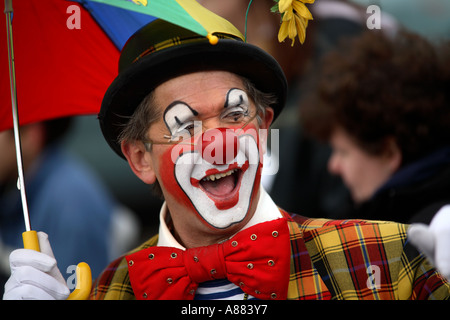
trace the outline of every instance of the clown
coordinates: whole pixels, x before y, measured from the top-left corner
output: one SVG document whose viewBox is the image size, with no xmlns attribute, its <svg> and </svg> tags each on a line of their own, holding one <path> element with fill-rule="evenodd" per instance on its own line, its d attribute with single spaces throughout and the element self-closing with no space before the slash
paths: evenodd
<svg viewBox="0 0 450 320">
<path fill-rule="evenodd" d="M 127 161 L 134 174 L 145 183 L 156 185 L 165 201 L 160 211 L 159 233 L 134 250 L 112 262 L 98 278 L 91 293 L 91 299 L 264 299 L 273 300 L 296 299 L 442 299 L 450 296 L 450 285 L 428 260 L 407 243 L 407 226 L 395 223 L 354 220 L 336 220 L 312 219 L 290 214 L 277 207 L 261 185 L 262 162 L 268 129 L 283 107 L 287 90 L 285 77 L 278 63 L 266 52 L 245 42 L 240 32 L 225 20 L 207 11 L 202 11 L 203 19 L 219 21 L 218 42 L 213 45 L 203 37 L 160 19 L 150 23 L 132 36 L 123 49 L 119 63 L 119 74 L 105 94 L 99 118 L 104 137 L 114 151 Z M 64 299 L 68 294 L 68 290 L 57 268 L 47 239 L 41 234 L 41 253 L 24 249 L 16 251 L 11 256 L 12 275 L 7 284 L 5 298 L 21 299 L 30 297 Z M 376 286 L 367 285 L 374 276 L 371 270 L 378 270 Z"/>
<path fill-rule="evenodd" d="M 144 143 L 130 143 L 125 133 L 122 139 L 121 148 L 134 173 L 148 184 L 159 183 L 178 236 L 184 243 L 195 244 L 202 242 L 202 235 L 218 237 L 228 237 L 250 221 L 260 194 L 260 184 L 262 164 L 261 157 L 264 142 L 259 140 L 259 131 L 267 129 L 273 117 L 273 110 L 267 106 L 257 107 L 246 91 L 244 80 L 236 75 L 223 71 L 207 71 L 187 74 L 165 82 L 157 87 L 151 94 L 151 101 L 155 108 L 154 112 L 163 116 L 150 126 Z M 169 141 L 161 141 L 167 136 Z M 194 235 L 190 230 L 198 230 Z M 144 103 L 143 108 L 150 107 Z"/>
</svg>

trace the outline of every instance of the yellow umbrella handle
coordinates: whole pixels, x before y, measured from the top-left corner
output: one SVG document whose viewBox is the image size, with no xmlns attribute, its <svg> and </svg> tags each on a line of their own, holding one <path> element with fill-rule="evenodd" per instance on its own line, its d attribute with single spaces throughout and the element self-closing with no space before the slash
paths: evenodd
<svg viewBox="0 0 450 320">
<path fill-rule="evenodd" d="M 39 240 L 38 239 L 37 232 L 33 230 L 29 231 L 27 231 L 22 233 L 23 240 L 24 246 L 25 249 L 29 249 L 34 250 L 40 252 Z"/>
<path fill-rule="evenodd" d="M 92 285 L 92 281 L 91 270 L 88 264 L 84 262 L 82 262 L 77 265 L 76 272 L 76 287 L 66 300 L 85 300 L 89 297 Z M 36 251 L 40 251 L 39 241 L 38 239 L 37 232 L 33 230 L 27 231 L 22 234 L 24 246 L 25 249 L 31 249 Z"/>
</svg>

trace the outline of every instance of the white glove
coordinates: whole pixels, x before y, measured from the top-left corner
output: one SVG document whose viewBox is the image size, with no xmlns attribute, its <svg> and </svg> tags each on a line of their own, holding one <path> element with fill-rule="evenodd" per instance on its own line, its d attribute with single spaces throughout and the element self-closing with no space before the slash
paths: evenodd
<svg viewBox="0 0 450 320">
<path fill-rule="evenodd" d="M 450 205 L 446 205 L 439 210 L 433 218 L 429 226 L 420 223 L 412 224 L 408 230 L 408 236 L 411 242 L 422 252 L 443 276 L 450 280 Z"/>
<path fill-rule="evenodd" d="M 69 296 L 70 292 L 59 270 L 50 245 L 47 234 L 38 231 L 38 236 L 41 252 L 28 249 L 18 249 L 13 251 L 10 256 L 10 261 L 11 275 L 5 286 L 4 300 L 29 300 L 33 299 L 42 300 L 65 300 Z"/>
</svg>

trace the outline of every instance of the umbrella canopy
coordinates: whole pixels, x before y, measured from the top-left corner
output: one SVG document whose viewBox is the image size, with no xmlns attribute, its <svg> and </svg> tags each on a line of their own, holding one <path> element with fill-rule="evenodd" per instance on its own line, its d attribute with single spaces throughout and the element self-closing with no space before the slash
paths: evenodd
<svg viewBox="0 0 450 320">
<path fill-rule="evenodd" d="M 146 24 L 156 19 L 156 15 L 150 15 L 133 10 L 123 9 L 117 6 L 112 6 L 110 1 L 102 2 L 98 2 L 94 0 L 68 0 L 81 4 L 84 9 L 88 11 L 101 28 L 107 35 L 117 48 L 121 50 L 125 43 L 133 33 Z"/>
<path fill-rule="evenodd" d="M 210 18 L 200 24 L 196 19 L 205 14 L 205 9 L 193 0 L 72 0 L 29 0 L 25 1 L 13 1 L 14 14 L 13 23 L 14 48 L 19 119 L 21 125 L 49 119 L 66 116 L 98 113 L 104 93 L 117 74 L 117 67 L 120 50 L 131 35 L 141 27 L 157 17 L 184 27 L 201 35 L 211 37 L 214 32 L 228 30 L 233 34 L 241 33 L 225 20 L 219 16 L 209 13 Z M 0 131 L 12 128 L 11 100 L 9 86 L 7 44 L 5 24 L 0 24 Z M 78 23 L 77 29 L 71 26 L 75 18 Z M 79 9 L 78 13 L 70 9 L 75 4 Z"/>
<path fill-rule="evenodd" d="M 232 34 L 240 33 L 237 29 L 226 20 L 208 10 L 193 0 L 166 0 L 162 1 L 148 0 L 89 0 L 93 2 L 105 4 L 122 8 L 127 10 L 154 16 L 182 27 L 201 35 L 209 38 L 216 32 L 228 32 Z"/>
<path fill-rule="evenodd" d="M 75 3 L 63 0 L 29 0 L 13 2 L 14 11 L 13 22 L 14 47 L 17 93 L 20 125 L 65 116 L 98 113 L 103 95 L 109 85 L 116 75 L 120 47 L 133 32 L 154 18 L 137 14 L 117 8 L 112 7 L 97 15 L 101 20 L 97 23 L 91 15 L 105 9 L 98 6 L 85 8 L 79 5 L 79 13 L 72 12 L 68 8 Z M 0 131 L 12 128 L 11 100 L 9 86 L 7 44 L 5 23 L 0 23 Z M 74 18 L 73 14 L 78 14 L 80 29 L 72 29 L 68 27 L 69 20 Z M 102 25 L 106 26 L 107 30 L 103 30 Z"/>
</svg>

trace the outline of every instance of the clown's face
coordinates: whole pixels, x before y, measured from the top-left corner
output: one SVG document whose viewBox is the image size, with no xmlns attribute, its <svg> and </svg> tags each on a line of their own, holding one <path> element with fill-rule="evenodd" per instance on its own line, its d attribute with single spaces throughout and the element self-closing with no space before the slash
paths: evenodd
<svg viewBox="0 0 450 320">
<path fill-rule="evenodd" d="M 259 195 L 263 149 L 259 133 L 261 129 L 267 129 L 272 119 L 272 109 L 267 110 L 259 124 L 256 117 L 257 109 L 245 91 L 242 80 L 232 73 L 215 71 L 189 74 L 167 81 L 154 90 L 154 103 L 161 111 L 162 118 L 151 126 L 148 132 L 149 139 L 155 142 L 148 153 L 153 171 L 160 184 L 174 224 L 178 224 L 177 228 L 192 226 L 197 227 L 190 230 L 226 230 L 246 223 L 253 215 Z M 180 143 L 166 144 L 159 144 L 170 141 Z"/>
</svg>

